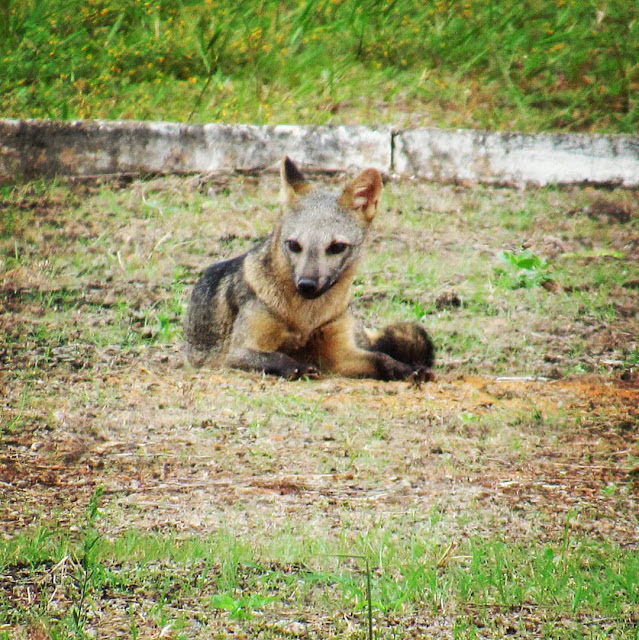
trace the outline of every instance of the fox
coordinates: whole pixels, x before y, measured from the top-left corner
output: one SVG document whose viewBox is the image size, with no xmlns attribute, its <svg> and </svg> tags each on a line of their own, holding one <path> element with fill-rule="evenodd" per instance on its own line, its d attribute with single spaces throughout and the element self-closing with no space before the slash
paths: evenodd
<svg viewBox="0 0 639 640">
<path fill-rule="evenodd" d="M 313 186 L 289 157 L 285 155 L 280 164 L 280 214 L 270 235 L 244 254 L 211 265 L 202 274 L 192 290 L 185 327 L 186 359 L 196 369 L 211 358 L 228 367 L 260 372 L 289 379 L 314 378 L 326 373 L 355 378 L 369 378 L 387 381 L 408 380 L 418 384 L 433 379 L 434 345 L 427 331 L 419 323 L 399 322 L 376 332 L 359 329 L 350 310 L 353 281 L 376 214 L 383 186 L 380 171 L 367 168 L 338 193 L 321 186 Z"/>
</svg>

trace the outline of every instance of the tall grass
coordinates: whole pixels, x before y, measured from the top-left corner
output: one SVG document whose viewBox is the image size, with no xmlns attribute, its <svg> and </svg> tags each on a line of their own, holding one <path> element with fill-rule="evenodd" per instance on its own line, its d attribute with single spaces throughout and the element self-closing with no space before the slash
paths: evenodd
<svg viewBox="0 0 639 640">
<path fill-rule="evenodd" d="M 220 1 L 116 0 L 3 1 L 0 53 L 0 109 L 3 116 L 20 117 L 173 119 L 198 121 L 303 122 L 378 122 L 532 130 L 597 130 L 633 132 L 639 116 L 636 93 L 639 86 L 639 8 L 623 0 L 536 0 L 524 3 L 513 0 L 305 0 Z"/>
</svg>

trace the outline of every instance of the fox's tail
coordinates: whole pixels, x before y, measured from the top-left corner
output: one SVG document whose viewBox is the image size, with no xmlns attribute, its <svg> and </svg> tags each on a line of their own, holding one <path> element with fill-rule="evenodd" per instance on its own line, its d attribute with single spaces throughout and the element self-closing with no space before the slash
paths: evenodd
<svg viewBox="0 0 639 640">
<path fill-rule="evenodd" d="M 365 331 L 365 337 L 367 344 L 362 345 L 369 350 L 384 353 L 401 362 L 416 366 L 420 365 L 429 368 L 433 367 L 434 361 L 435 347 L 429 335 L 420 324 L 408 322 L 403 322 L 390 325 L 379 331 Z"/>
</svg>

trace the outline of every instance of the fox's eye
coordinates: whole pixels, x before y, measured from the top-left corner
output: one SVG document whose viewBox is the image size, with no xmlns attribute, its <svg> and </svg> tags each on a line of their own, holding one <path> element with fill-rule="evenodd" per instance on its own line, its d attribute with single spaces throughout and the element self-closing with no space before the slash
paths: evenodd
<svg viewBox="0 0 639 640">
<path fill-rule="evenodd" d="M 332 242 L 328 247 L 325 252 L 330 255 L 337 255 L 343 253 L 347 249 L 349 245 L 345 243 L 341 242 Z"/>
<path fill-rule="evenodd" d="M 286 240 L 286 245 L 289 251 L 293 253 L 301 253 L 302 251 L 302 247 L 298 241 L 294 240 Z"/>
</svg>

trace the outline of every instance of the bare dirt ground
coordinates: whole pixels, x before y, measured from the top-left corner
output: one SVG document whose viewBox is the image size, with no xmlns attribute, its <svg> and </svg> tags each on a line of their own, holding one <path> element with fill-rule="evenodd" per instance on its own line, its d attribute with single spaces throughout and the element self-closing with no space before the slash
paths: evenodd
<svg viewBox="0 0 639 640">
<path fill-rule="evenodd" d="M 28 411 L 32 427 L 6 439 L 1 465 L 3 530 L 11 532 L 55 512 L 70 523 L 85 509 L 94 486 L 102 483 L 114 512 L 113 532 L 135 525 L 143 528 L 174 527 L 180 530 L 213 531 L 230 525 L 239 535 L 260 526 L 279 528 L 288 518 L 316 525 L 323 531 L 339 530 L 346 512 L 355 532 L 378 520 L 413 511 L 428 513 L 435 507 L 448 515 L 458 536 L 502 528 L 509 538 L 529 535 L 534 512 L 546 512 L 538 533 L 541 538 L 561 536 L 569 512 L 579 513 L 571 526 L 625 544 L 634 544 L 637 535 L 635 494 L 611 496 L 605 488 L 629 483 L 638 469 L 627 461 L 637 454 L 634 438 L 639 411 L 637 387 L 596 376 L 547 381 L 508 380 L 448 375 L 420 390 L 390 382 L 335 380 L 294 383 L 231 372 L 186 372 L 175 367 L 182 356 L 166 348 L 150 347 L 142 358 L 104 366 L 103 381 L 114 393 L 108 406 L 100 402 L 78 403 L 79 396 L 92 394 L 93 383 L 75 373 L 47 383 L 56 396 L 46 407 L 47 417 Z M 534 428 L 504 425 L 495 433 L 484 423 L 466 422 L 458 416 L 519 416 L 522 424 L 533 406 L 540 413 Z M 456 516 L 470 512 L 478 516 L 461 525 Z M 372 440 L 369 428 L 375 416 L 380 423 Z M 294 395 L 294 405 L 276 400 Z M 352 425 L 339 431 L 334 423 Z"/>
<path fill-rule="evenodd" d="M 539 542 L 561 539 L 568 525 L 573 532 L 631 546 L 637 545 L 637 516 L 639 395 L 636 370 L 631 367 L 548 376 L 548 361 L 533 365 L 542 376 L 503 375 L 478 362 L 461 364 L 442 351 L 437 381 L 423 386 L 331 377 L 313 381 L 288 382 L 259 375 L 212 368 L 195 371 L 183 366 L 179 331 L 162 340 L 157 326 L 143 323 L 144 312 L 174 297 L 172 270 L 160 266 L 149 276 L 127 270 L 137 254 L 158 253 L 171 232 L 172 261 L 186 269 L 188 284 L 218 253 L 217 245 L 202 254 L 180 252 L 180 218 L 177 213 L 152 225 L 130 213 L 92 218 L 83 213 L 83 200 L 116 208 L 84 190 L 80 194 L 23 199 L 33 225 L 16 233 L 31 249 L 0 276 L 0 372 L 2 436 L 0 455 L 0 532 L 6 537 L 48 520 L 71 526 L 81 517 L 96 486 L 104 485 L 102 529 L 111 537 L 130 529 L 198 534 L 222 531 L 263 540 L 288 527 L 302 535 L 357 536 L 384 522 L 409 521 L 433 540 L 454 545 L 468 537 L 501 535 L 504 539 Z M 606 331 L 631 336 L 637 318 L 632 309 L 606 322 Z M 584 326 L 578 342 L 586 353 L 603 335 Z M 228 244 L 228 221 L 207 233 Z M 111 262 L 101 266 L 102 245 L 81 244 L 86 236 L 103 243 Z M 622 307 L 637 300 L 633 287 L 623 289 Z M 423 242 L 438 244 L 437 231 L 426 229 Z M 122 325 L 132 330 L 138 341 L 120 338 Z M 82 261 L 84 251 L 97 266 L 91 271 Z M 557 343 L 548 338 L 546 351 L 557 352 Z M 472 244 L 471 238 L 456 237 L 457 244 Z M 178 295 L 188 299 L 189 285 Z"/>
</svg>

